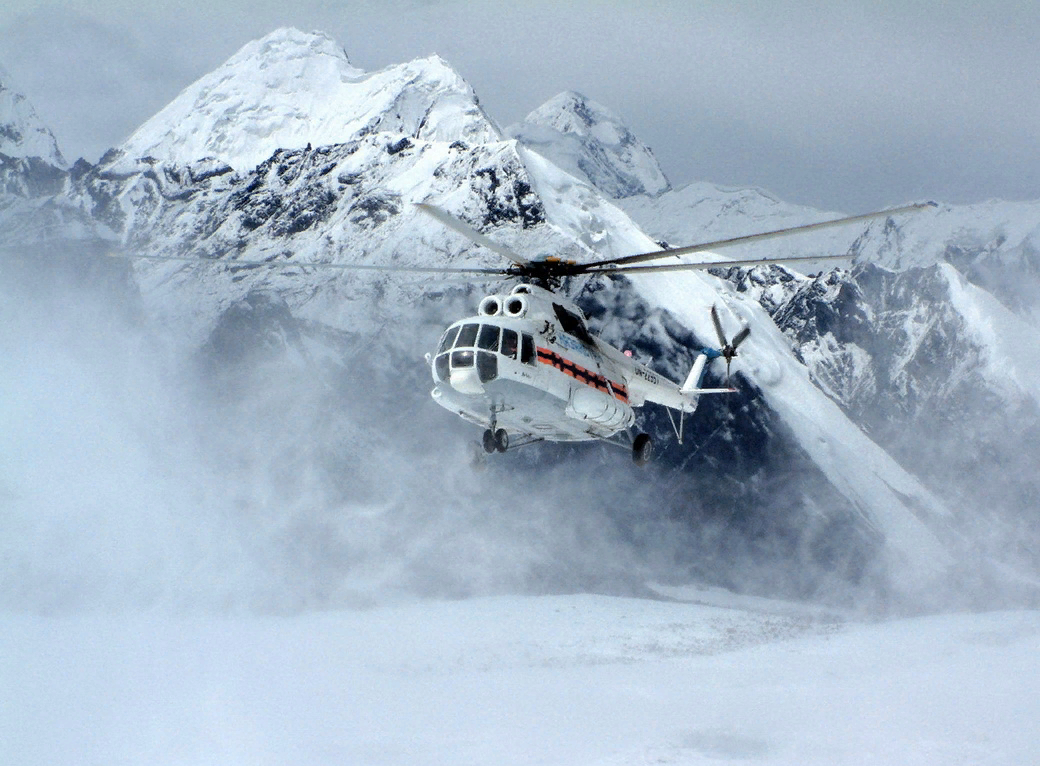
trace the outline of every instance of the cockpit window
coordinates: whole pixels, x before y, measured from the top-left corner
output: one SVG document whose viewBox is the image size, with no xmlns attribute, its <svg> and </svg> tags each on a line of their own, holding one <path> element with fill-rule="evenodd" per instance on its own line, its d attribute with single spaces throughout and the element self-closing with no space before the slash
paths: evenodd
<svg viewBox="0 0 1040 766">
<path fill-rule="evenodd" d="M 518 339 L 518 333 L 514 330 L 503 328 L 502 332 L 501 351 L 502 355 L 515 359 L 517 355 Z"/>
<path fill-rule="evenodd" d="M 455 343 L 455 347 L 471 347 L 475 345 L 479 324 L 466 324 L 462 326 Z"/>
<path fill-rule="evenodd" d="M 437 379 L 440 381 L 445 381 L 449 380 L 449 354 L 445 353 L 441 353 L 436 357 L 434 367 Z"/>
<path fill-rule="evenodd" d="M 459 327 L 451 327 L 445 332 L 437 353 L 443 352 L 451 348 L 459 331 Z"/>
<path fill-rule="evenodd" d="M 471 350 L 459 350 L 451 352 L 451 369 L 459 369 L 473 367 L 475 352 Z"/>
<path fill-rule="evenodd" d="M 500 328 L 495 325 L 488 325 L 486 324 L 481 326 L 478 341 L 479 348 L 491 351 L 497 351 L 499 344 Z"/>
</svg>

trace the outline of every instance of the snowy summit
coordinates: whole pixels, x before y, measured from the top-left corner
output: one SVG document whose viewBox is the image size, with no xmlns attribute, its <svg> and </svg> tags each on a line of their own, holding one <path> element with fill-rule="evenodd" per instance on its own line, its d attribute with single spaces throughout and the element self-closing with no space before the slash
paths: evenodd
<svg viewBox="0 0 1040 766">
<path fill-rule="evenodd" d="M 429 140 L 458 139 L 479 143 L 499 139 L 498 131 L 478 105 L 471 87 L 439 57 L 431 56 L 369 74 L 352 66 L 343 50 L 328 35 L 283 28 L 246 45 L 220 67 L 188 86 L 175 100 L 144 124 L 120 147 L 123 157 L 131 162 L 145 158 L 182 166 L 204 158 L 215 158 L 240 171 L 248 171 L 279 149 L 295 149 L 341 143 L 372 132 L 395 132 Z"/>
<path fill-rule="evenodd" d="M 9 75 L 0 67 L 0 154 L 16 158 L 38 157 L 55 166 L 64 168 L 67 164 L 59 149 L 54 135 L 42 122 L 25 96 L 11 88 Z"/>
<path fill-rule="evenodd" d="M 614 198 L 622 198 L 643 194 L 656 195 L 671 188 L 651 150 L 635 136 L 619 118 L 605 107 L 574 92 L 563 92 L 529 114 L 523 123 L 509 128 L 508 133 L 549 159 L 556 165 Z"/>
</svg>

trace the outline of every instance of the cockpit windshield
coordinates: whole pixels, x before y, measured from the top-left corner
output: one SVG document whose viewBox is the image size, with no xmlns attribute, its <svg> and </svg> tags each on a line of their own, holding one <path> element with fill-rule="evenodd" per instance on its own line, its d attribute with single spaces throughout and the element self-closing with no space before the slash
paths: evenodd
<svg viewBox="0 0 1040 766">
<path fill-rule="evenodd" d="M 455 343 L 455 347 L 470 347 L 474 346 L 478 331 L 479 325 L 474 323 L 470 323 L 462 326 L 457 339 Z"/>
<path fill-rule="evenodd" d="M 499 346 L 500 328 L 494 325 L 482 325 L 478 337 L 478 346 L 482 349 L 490 351 L 497 351 Z"/>
<path fill-rule="evenodd" d="M 441 341 L 434 365 L 435 374 L 438 380 L 448 381 L 451 370 L 476 367 L 481 381 L 488 382 L 498 377 L 498 361 L 500 357 L 516 360 L 519 352 L 521 363 L 533 366 L 536 362 L 533 336 L 494 324 L 467 323 L 460 326 L 453 326 L 446 331 Z"/>
<path fill-rule="evenodd" d="M 459 332 L 460 327 L 453 326 L 446 331 L 439 346 L 438 353 L 444 352 L 448 350 L 452 347 Z"/>
</svg>

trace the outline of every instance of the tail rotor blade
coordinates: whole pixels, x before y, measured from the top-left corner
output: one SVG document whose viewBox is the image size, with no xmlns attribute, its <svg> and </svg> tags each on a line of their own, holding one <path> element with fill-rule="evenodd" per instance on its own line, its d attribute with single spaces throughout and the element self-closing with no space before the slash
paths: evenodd
<svg viewBox="0 0 1040 766">
<path fill-rule="evenodd" d="M 716 307 L 714 304 L 711 309 L 711 316 L 717 335 L 721 349 L 727 347 L 728 343 L 724 334 Z"/>
<path fill-rule="evenodd" d="M 750 335 L 750 327 L 745 325 L 737 334 L 733 339 L 731 345 L 734 353 L 739 345 Z"/>
</svg>

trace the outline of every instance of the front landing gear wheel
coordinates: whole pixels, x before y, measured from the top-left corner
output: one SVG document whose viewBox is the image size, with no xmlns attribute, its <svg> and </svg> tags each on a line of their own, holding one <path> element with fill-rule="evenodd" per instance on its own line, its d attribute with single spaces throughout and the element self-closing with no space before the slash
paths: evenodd
<svg viewBox="0 0 1040 766">
<path fill-rule="evenodd" d="M 638 465 L 642 466 L 648 464 L 653 452 L 653 444 L 650 436 L 645 433 L 639 433 L 633 441 L 632 450 L 633 461 Z"/>
<path fill-rule="evenodd" d="M 496 430 L 488 429 L 483 432 L 482 443 L 484 451 L 489 454 L 496 452 L 505 453 L 509 446 L 509 439 L 508 434 L 505 429 L 498 429 Z"/>
</svg>

